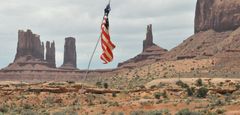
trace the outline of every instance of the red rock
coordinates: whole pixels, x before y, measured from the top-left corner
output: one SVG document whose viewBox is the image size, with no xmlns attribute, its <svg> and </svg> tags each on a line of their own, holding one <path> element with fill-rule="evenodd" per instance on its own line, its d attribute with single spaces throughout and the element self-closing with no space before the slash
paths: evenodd
<svg viewBox="0 0 240 115">
<path fill-rule="evenodd" d="M 160 47 L 153 43 L 152 26 L 153 25 L 148 25 L 147 27 L 147 31 L 146 38 L 143 42 L 143 52 L 133 58 L 130 59 L 124 62 L 118 64 L 118 67 L 121 68 L 121 67 L 128 68 L 133 68 L 135 67 L 144 65 L 156 62 L 156 61 L 163 60 L 162 54 L 163 56 L 167 51 L 167 50 Z"/>
<path fill-rule="evenodd" d="M 64 60 L 63 65 L 59 68 L 64 69 L 77 69 L 77 56 L 76 51 L 75 38 L 71 37 L 67 37 L 69 38 L 65 38 L 64 54 Z"/>
<path fill-rule="evenodd" d="M 15 61 L 16 61 L 20 58 L 26 56 L 32 56 L 28 58 L 36 58 L 42 60 L 44 60 L 44 45 L 40 40 L 40 36 L 36 34 L 34 34 L 30 31 L 32 30 L 27 30 L 27 32 L 25 32 L 21 30 L 19 30 L 18 35 L 18 41 L 17 52 L 15 58 L 14 62 Z"/>
<path fill-rule="evenodd" d="M 48 40 L 46 43 L 46 61 L 48 62 L 49 66 L 49 67 L 56 68 L 55 53 L 55 44 L 54 40 L 51 44 Z"/>
<path fill-rule="evenodd" d="M 240 25 L 240 1 L 238 0 L 198 0 L 197 2 L 195 20 L 195 33 L 197 33 L 201 31 L 205 31 L 211 29 L 216 30 L 214 31 L 220 32 L 229 30 L 233 30 L 237 29 Z"/>
</svg>

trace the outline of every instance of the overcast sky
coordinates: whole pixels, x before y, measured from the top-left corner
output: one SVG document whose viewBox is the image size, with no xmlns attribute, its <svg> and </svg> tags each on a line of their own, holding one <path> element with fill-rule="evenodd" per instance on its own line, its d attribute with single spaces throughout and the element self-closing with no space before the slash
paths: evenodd
<svg viewBox="0 0 240 115">
<path fill-rule="evenodd" d="M 103 14 L 103 10 L 106 6 L 107 0 L 0 0 L 0 49 L 0 68 L 6 67 L 9 63 L 13 61 L 16 53 L 17 41 L 17 33 L 19 29 L 24 29 L 22 30 L 31 29 L 35 33 L 41 35 L 41 40 L 45 42 L 48 40 L 56 42 L 56 56 L 57 66 L 60 66 L 63 62 L 64 38 L 71 36 L 76 38 L 78 68 L 83 69 L 87 68 L 88 61 L 100 33 L 100 26 Z M 169 50 L 179 44 L 185 39 L 192 35 L 194 31 L 194 16 L 196 0 L 112 0 L 112 10 L 110 14 L 110 26 L 111 38 L 117 47 L 114 51 L 115 60 L 110 64 L 104 65 L 99 58 L 101 51 L 99 47 L 93 60 L 92 67 L 93 69 L 100 68 L 109 68 L 116 67 L 118 63 L 124 61 L 137 55 L 142 51 L 142 42 L 145 38 L 146 28 L 147 24 L 153 24 L 154 42 L 158 45 Z"/>
</svg>

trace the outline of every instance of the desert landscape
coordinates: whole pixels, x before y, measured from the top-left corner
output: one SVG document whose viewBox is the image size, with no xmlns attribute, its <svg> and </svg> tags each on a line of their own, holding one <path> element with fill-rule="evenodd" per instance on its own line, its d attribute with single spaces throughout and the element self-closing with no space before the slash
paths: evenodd
<svg viewBox="0 0 240 115">
<path fill-rule="evenodd" d="M 118 67 L 110 69 L 89 70 L 86 80 L 85 77 L 87 70 L 82 70 L 77 68 L 76 41 L 75 37 L 66 37 L 65 39 L 63 64 L 59 67 L 56 67 L 56 53 L 55 42 L 47 41 L 45 45 L 41 40 L 39 35 L 35 34 L 30 30 L 18 30 L 18 41 L 15 60 L 6 67 L 0 70 L 0 115 L 102 115 L 240 115 L 240 13 L 240 1 L 236 0 L 197 0 L 194 27 L 194 34 L 177 46 L 169 51 L 159 46 L 153 42 L 153 28 L 154 24 L 147 25 L 146 39 L 143 42 L 143 48 L 141 53 L 134 57 L 118 64 Z"/>
</svg>

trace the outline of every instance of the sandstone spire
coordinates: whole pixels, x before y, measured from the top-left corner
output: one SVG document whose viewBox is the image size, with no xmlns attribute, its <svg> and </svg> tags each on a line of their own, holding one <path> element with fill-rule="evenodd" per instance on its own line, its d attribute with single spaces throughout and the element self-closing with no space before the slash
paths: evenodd
<svg viewBox="0 0 240 115">
<path fill-rule="evenodd" d="M 65 38 L 64 55 L 64 61 L 62 66 L 60 67 L 63 69 L 77 69 L 77 56 L 76 51 L 75 38 L 71 37 L 66 37 L 68 38 Z"/>
<path fill-rule="evenodd" d="M 48 62 L 49 66 L 49 67 L 56 68 L 55 53 L 55 44 L 54 40 L 51 44 L 48 40 L 46 43 L 46 61 Z"/>
<path fill-rule="evenodd" d="M 151 24 L 147 26 L 147 29 L 146 38 L 143 42 L 143 52 L 148 48 L 152 46 L 153 44 L 154 46 L 153 40 L 152 27 L 152 25 Z"/>
</svg>

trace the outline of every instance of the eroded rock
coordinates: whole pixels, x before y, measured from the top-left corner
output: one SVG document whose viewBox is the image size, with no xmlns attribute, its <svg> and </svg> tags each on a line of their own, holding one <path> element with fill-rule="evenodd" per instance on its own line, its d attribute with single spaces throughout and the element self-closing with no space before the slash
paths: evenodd
<svg viewBox="0 0 240 115">
<path fill-rule="evenodd" d="M 71 37 L 66 37 L 68 38 L 65 38 L 64 55 L 64 61 L 62 66 L 60 67 L 63 69 L 77 69 L 77 56 L 76 51 L 75 38 Z"/>
<path fill-rule="evenodd" d="M 211 29 L 216 30 L 214 31 L 220 32 L 224 31 L 233 30 L 237 29 L 240 25 L 240 1 L 238 0 L 198 0 L 197 2 L 195 18 L 195 33 L 197 33 L 201 31 L 205 31 Z"/>
</svg>

